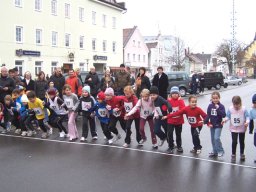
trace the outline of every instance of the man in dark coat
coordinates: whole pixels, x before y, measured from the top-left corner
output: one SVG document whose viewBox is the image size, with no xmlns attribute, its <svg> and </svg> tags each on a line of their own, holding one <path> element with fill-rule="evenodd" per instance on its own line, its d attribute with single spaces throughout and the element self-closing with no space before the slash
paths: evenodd
<svg viewBox="0 0 256 192">
<path fill-rule="evenodd" d="M 199 77 L 196 71 L 192 76 L 191 84 L 192 94 L 196 95 L 197 93 L 197 91 L 199 83 Z"/>
<path fill-rule="evenodd" d="M 100 80 L 98 75 L 95 70 L 95 67 L 91 67 L 90 70 L 89 74 L 86 76 L 85 81 L 84 83 L 90 86 L 91 91 L 91 95 L 95 98 L 97 97 L 98 92 L 100 88 Z"/>
<path fill-rule="evenodd" d="M 62 74 L 61 68 L 59 67 L 58 66 L 55 70 L 54 74 L 51 76 L 48 82 L 49 84 L 49 82 L 53 82 L 54 83 L 54 87 L 58 90 L 59 94 L 59 95 L 62 99 L 62 91 L 63 87 L 65 84 L 65 78 Z"/>
<path fill-rule="evenodd" d="M 11 95 L 12 92 L 15 88 L 15 83 L 13 79 L 9 77 L 8 76 L 8 71 L 6 67 L 2 67 L 1 69 L 0 84 L 0 102 L 3 103 L 4 103 L 4 97 L 7 95 Z"/>
<path fill-rule="evenodd" d="M 154 75 L 154 77 L 152 81 L 152 85 L 158 87 L 159 93 L 159 95 L 166 99 L 167 99 L 167 91 L 169 84 L 168 77 L 163 71 L 163 67 L 159 66 L 157 69 L 158 73 Z"/>
</svg>

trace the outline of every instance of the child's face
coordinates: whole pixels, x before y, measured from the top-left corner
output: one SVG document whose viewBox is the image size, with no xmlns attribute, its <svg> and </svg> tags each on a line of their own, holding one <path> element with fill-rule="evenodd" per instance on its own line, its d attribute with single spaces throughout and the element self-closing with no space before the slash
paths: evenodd
<svg viewBox="0 0 256 192">
<path fill-rule="evenodd" d="M 142 99 L 145 101 L 148 101 L 149 99 L 149 95 L 142 95 Z"/>
<path fill-rule="evenodd" d="M 171 98 L 176 99 L 180 98 L 179 97 L 179 94 L 177 93 L 173 93 L 172 95 L 171 93 Z"/>
<path fill-rule="evenodd" d="M 83 91 L 82 94 L 83 97 L 88 97 L 89 95 L 90 94 L 86 91 Z"/>
<path fill-rule="evenodd" d="M 5 104 L 8 105 L 10 105 L 11 101 L 9 100 L 5 100 Z"/>
<path fill-rule="evenodd" d="M 106 94 L 105 97 L 106 100 L 110 100 L 114 97 L 111 95 L 110 95 Z"/>
<path fill-rule="evenodd" d="M 13 99 L 16 99 L 20 96 L 16 93 L 13 93 L 12 96 Z"/>
<path fill-rule="evenodd" d="M 28 98 L 28 100 L 32 103 L 34 103 L 36 100 L 36 98 Z"/>
<path fill-rule="evenodd" d="M 96 100 L 100 103 L 104 102 L 102 101 L 104 100 L 98 99 Z"/>
<path fill-rule="evenodd" d="M 150 94 L 151 100 L 154 101 L 157 99 L 158 95 L 156 94 Z"/>
<path fill-rule="evenodd" d="M 131 92 L 125 91 L 124 93 L 126 98 L 131 98 L 132 94 Z"/>
<path fill-rule="evenodd" d="M 241 104 L 233 104 L 235 110 L 240 110 L 241 108 Z"/>
<path fill-rule="evenodd" d="M 218 104 L 220 100 L 221 99 L 217 96 L 219 95 L 212 95 L 212 101 L 214 104 Z"/>
<path fill-rule="evenodd" d="M 190 102 L 189 100 L 189 105 L 191 108 L 195 108 L 197 105 L 197 99 L 195 98 L 191 98 Z"/>
<path fill-rule="evenodd" d="M 23 105 L 26 106 L 29 104 L 26 102 L 22 102 Z"/>
<path fill-rule="evenodd" d="M 49 87 L 54 87 L 54 83 L 52 82 L 50 82 L 49 85 Z"/>
<path fill-rule="evenodd" d="M 65 94 L 68 96 L 70 96 L 72 92 L 71 93 L 71 89 L 67 89 L 69 88 L 65 89 Z"/>
</svg>

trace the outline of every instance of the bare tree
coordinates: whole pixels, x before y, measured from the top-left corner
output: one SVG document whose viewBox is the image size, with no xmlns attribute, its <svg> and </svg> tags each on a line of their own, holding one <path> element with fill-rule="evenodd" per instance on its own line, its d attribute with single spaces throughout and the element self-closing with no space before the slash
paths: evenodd
<svg viewBox="0 0 256 192">
<path fill-rule="evenodd" d="M 169 59 L 172 64 L 172 67 L 177 69 L 179 71 L 184 68 L 185 51 L 185 45 L 183 40 L 182 40 L 178 37 L 174 37 L 174 43 L 172 47 L 173 53 L 170 57 L 170 59 Z"/>
<path fill-rule="evenodd" d="M 221 57 L 222 57 L 226 58 L 229 69 L 229 73 L 231 74 L 233 70 L 232 59 L 232 55 L 231 40 L 224 40 L 217 48 L 215 54 Z M 234 49 L 235 49 L 235 64 L 239 66 L 241 66 L 243 58 L 244 58 L 244 44 L 240 43 L 237 42 Z"/>
</svg>

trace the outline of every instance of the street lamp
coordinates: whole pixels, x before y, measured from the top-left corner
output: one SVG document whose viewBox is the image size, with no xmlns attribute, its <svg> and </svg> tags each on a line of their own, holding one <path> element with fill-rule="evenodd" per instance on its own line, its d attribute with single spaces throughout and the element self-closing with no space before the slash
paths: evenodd
<svg viewBox="0 0 256 192">
<path fill-rule="evenodd" d="M 88 72 L 89 59 L 86 59 L 87 69 Z"/>
</svg>

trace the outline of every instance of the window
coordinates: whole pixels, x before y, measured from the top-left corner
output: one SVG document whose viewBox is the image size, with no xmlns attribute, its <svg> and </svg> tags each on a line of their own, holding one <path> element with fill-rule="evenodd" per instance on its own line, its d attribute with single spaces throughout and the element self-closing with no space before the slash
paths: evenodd
<svg viewBox="0 0 256 192">
<path fill-rule="evenodd" d="M 70 46 L 70 34 L 65 34 L 65 46 L 68 47 Z"/>
<path fill-rule="evenodd" d="M 58 62 L 53 61 L 52 63 L 51 61 L 51 74 L 53 74 L 53 73 L 57 67 Z"/>
<path fill-rule="evenodd" d="M 82 22 L 84 22 L 84 8 L 79 7 L 79 20 Z"/>
<path fill-rule="evenodd" d="M 79 68 L 81 72 L 84 71 L 85 71 L 85 70 L 84 66 L 85 68 L 85 63 L 79 63 Z"/>
<path fill-rule="evenodd" d="M 135 62 L 136 61 L 135 56 L 135 54 L 133 54 L 133 61 Z"/>
<path fill-rule="evenodd" d="M 103 42 L 103 51 L 106 52 L 107 41 L 105 39 Z"/>
<path fill-rule="evenodd" d="M 92 24 L 95 25 L 96 25 L 96 12 L 93 11 L 92 14 Z"/>
<path fill-rule="evenodd" d="M 116 50 L 116 42 L 113 42 L 112 45 L 112 50 L 115 54 Z"/>
<path fill-rule="evenodd" d="M 112 28 L 115 29 L 116 27 L 116 17 L 112 17 Z"/>
<path fill-rule="evenodd" d="M 15 6 L 18 7 L 22 7 L 22 0 L 15 0 Z"/>
<path fill-rule="evenodd" d="M 95 51 L 96 49 L 96 39 L 92 39 L 92 50 Z"/>
<path fill-rule="evenodd" d="M 52 46 L 57 46 L 57 39 L 58 33 L 53 31 L 52 32 Z"/>
<path fill-rule="evenodd" d="M 146 62 L 146 57 L 147 56 L 143 55 L 143 62 Z"/>
<path fill-rule="evenodd" d="M 16 60 L 15 62 L 15 66 L 18 70 L 20 76 L 21 75 L 22 77 L 23 73 L 23 61 L 19 60 Z"/>
<path fill-rule="evenodd" d="M 140 53 L 138 56 L 138 62 L 140 62 Z"/>
<path fill-rule="evenodd" d="M 103 27 L 106 27 L 106 15 L 103 14 L 102 17 Z"/>
<path fill-rule="evenodd" d="M 138 46 L 140 49 L 140 41 L 138 41 Z"/>
<path fill-rule="evenodd" d="M 42 7 L 42 4 L 41 0 L 35 0 L 35 10 L 37 11 L 41 11 Z"/>
<path fill-rule="evenodd" d="M 52 15 L 57 15 L 57 0 L 52 0 L 51 3 L 51 11 Z"/>
<path fill-rule="evenodd" d="M 65 3 L 65 18 L 70 18 L 70 4 Z"/>
<path fill-rule="evenodd" d="M 42 68 L 42 61 L 35 61 L 35 74 L 38 75 Z"/>
<path fill-rule="evenodd" d="M 19 26 L 16 26 L 16 42 L 21 43 L 23 42 L 23 27 Z"/>
<path fill-rule="evenodd" d="M 130 53 L 127 53 L 127 61 L 130 61 Z"/>
<path fill-rule="evenodd" d="M 42 44 L 42 30 L 40 29 L 36 29 L 36 44 Z"/>
<path fill-rule="evenodd" d="M 83 49 L 84 47 L 84 36 L 80 36 L 79 43 L 80 49 Z"/>
<path fill-rule="evenodd" d="M 136 42 L 137 41 L 133 40 L 133 47 L 136 47 Z"/>
</svg>

